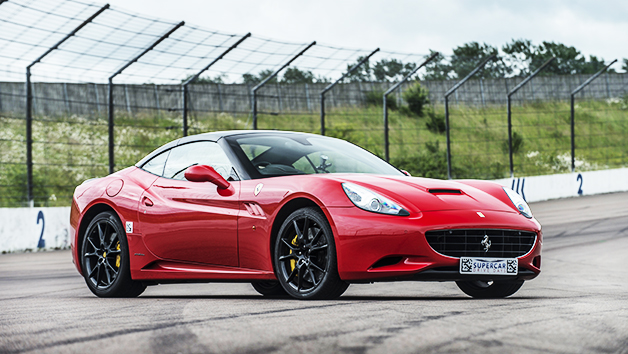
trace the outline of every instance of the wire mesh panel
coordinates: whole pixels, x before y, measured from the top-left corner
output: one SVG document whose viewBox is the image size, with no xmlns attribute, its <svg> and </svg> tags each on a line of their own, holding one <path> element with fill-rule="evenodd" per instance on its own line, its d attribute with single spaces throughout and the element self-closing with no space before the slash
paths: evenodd
<svg viewBox="0 0 628 354">
<path fill-rule="evenodd" d="M 558 101 L 521 101 L 512 107 L 513 132 L 512 137 L 514 169 L 516 175 L 531 175 L 546 174 L 570 171 L 570 130 L 569 103 L 565 100 Z"/>
<path fill-rule="evenodd" d="M 26 195 L 27 186 L 25 177 L 26 173 L 26 131 L 23 117 L 10 114 L 4 114 L 0 109 L 0 149 L 1 153 L 0 160 L 0 207 L 20 205 L 26 205 L 27 200 Z M 0 99 L 4 99 L 8 96 L 0 92 Z M 7 84 L 0 84 L 0 91 Z"/>
<path fill-rule="evenodd" d="M 451 144 L 451 168 L 452 178 L 467 178 L 494 179 L 507 177 L 509 172 L 507 116 L 506 107 L 501 97 L 490 97 L 484 91 L 485 78 L 469 80 L 454 93 L 450 97 L 449 116 Z M 437 125 L 442 120 L 434 121 L 433 125 Z M 505 98 L 506 93 L 502 92 Z M 452 87 L 455 82 L 451 82 Z"/>
<path fill-rule="evenodd" d="M 27 185 L 25 103 L 24 80 L 27 66 L 39 56 L 82 22 L 81 18 L 89 16 L 99 8 L 93 5 L 66 2 L 36 1 L 9 1 L 1 3 L 0 18 L 0 74 L 3 82 L 0 86 L 0 150 L 2 154 L 0 161 L 0 206 L 27 206 Z M 52 196 L 47 192 L 52 180 L 38 175 L 36 179 L 37 185 L 33 192 L 43 201 L 48 201 Z"/>
<path fill-rule="evenodd" d="M 383 158 L 384 154 L 384 130 L 382 118 L 382 106 L 383 94 L 390 84 L 382 83 L 356 81 L 337 86 L 327 93 L 326 100 L 327 111 L 326 116 L 326 135 L 335 137 L 349 141 Z"/>
<path fill-rule="evenodd" d="M 402 79 L 416 67 L 417 63 L 424 60 L 423 55 L 411 53 L 403 53 L 384 51 L 378 51 L 373 57 L 359 66 L 345 78 L 343 83 L 334 87 L 326 95 L 326 134 L 351 141 L 383 158 L 385 154 L 385 130 L 382 118 L 383 112 L 383 95 L 396 82 Z M 409 115 L 405 114 L 399 115 L 398 108 L 404 104 L 401 94 L 406 85 L 390 95 L 387 101 L 391 112 L 390 141 L 391 157 L 394 163 L 413 165 L 417 163 L 416 159 L 406 153 L 406 144 L 414 145 L 414 141 L 409 141 L 403 137 L 396 138 L 401 134 L 411 134 L 415 131 L 413 121 Z M 357 64 L 364 54 L 345 64 L 345 71 Z M 397 157 L 404 157 L 404 159 L 394 159 Z"/>
<path fill-rule="evenodd" d="M 613 92 L 620 91 L 624 85 L 617 75 L 610 74 L 601 76 L 584 89 L 581 93 L 576 95 L 574 108 L 575 134 L 575 171 L 583 171 L 622 167 L 626 166 L 628 159 L 628 98 L 627 94 L 613 96 Z M 609 98 L 594 98 L 596 95 L 608 88 Z M 559 162 L 562 168 L 564 164 L 561 158 Z"/>
<path fill-rule="evenodd" d="M 27 66 L 47 50 L 52 47 L 102 6 L 71 1 L 29 0 L 13 0 L 1 3 L 0 20 L 0 71 L 5 81 L 23 81 Z"/>
</svg>

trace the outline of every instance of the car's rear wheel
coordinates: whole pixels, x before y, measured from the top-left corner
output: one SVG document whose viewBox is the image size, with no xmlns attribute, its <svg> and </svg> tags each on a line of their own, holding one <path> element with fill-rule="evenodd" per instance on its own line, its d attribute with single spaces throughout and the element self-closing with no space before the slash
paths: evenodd
<svg viewBox="0 0 628 354">
<path fill-rule="evenodd" d="M 340 279 L 337 268 L 336 255 L 334 239 L 331 229 L 327 220 L 317 209 L 309 207 L 296 210 L 284 221 L 279 231 L 275 244 L 274 261 L 275 273 L 283 289 L 291 296 L 298 299 L 333 299 L 339 297 L 347 289 L 348 284 Z"/>
<path fill-rule="evenodd" d="M 282 286 L 278 281 L 263 281 L 259 282 L 253 282 L 252 285 L 255 290 L 262 295 L 266 297 L 287 297 L 288 295 Z"/>
<path fill-rule="evenodd" d="M 107 211 L 99 214 L 90 222 L 82 242 L 81 255 L 81 263 L 85 280 L 90 290 L 99 297 L 137 297 L 145 290 L 146 286 L 131 279 L 129 262 L 128 245 L 125 232 L 119 219 L 113 212 Z"/>
<path fill-rule="evenodd" d="M 465 294 L 475 298 L 504 298 L 512 295 L 520 289 L 524 283 L 523 279 L 518 281 L 494 281 L 490 282 L 486 281 L 457 281 L 456 284 Z"/>
</svg>

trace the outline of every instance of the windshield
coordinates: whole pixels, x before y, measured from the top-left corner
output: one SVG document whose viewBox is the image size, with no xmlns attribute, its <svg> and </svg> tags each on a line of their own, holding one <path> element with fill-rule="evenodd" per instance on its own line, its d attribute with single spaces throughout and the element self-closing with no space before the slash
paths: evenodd
<svg viewBox="0 0 628 354">
<path fill-rule="evenodd" d="M 373 154 L 357 146 L 342 140 L 331 138 L 301 134 L 286 134 L 276 135 L 252 134 L 228 137 L 227 139 L 249 171 L 252 178 L 289 175 L 328 173 L 361 173 L 395 175 L 403 175 L 400 171 Z"/>
</svg>

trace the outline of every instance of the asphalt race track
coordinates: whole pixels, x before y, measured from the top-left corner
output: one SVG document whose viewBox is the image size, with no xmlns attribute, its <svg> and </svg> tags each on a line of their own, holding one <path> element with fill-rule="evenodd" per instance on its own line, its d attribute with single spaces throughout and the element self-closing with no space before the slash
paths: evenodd
<svg viewBox="0 0 628 354">
<path fill-rule="evenodd" d="M 337 301 L 268 300 L 261 297 L 247 284 L 219 284 L 164 285 L 151 287 L 138 299 L 99 299 L 92 295 L 72 265 L 68 251 L 0 255 L 0 353 L 36 352 L 57 353 L 322 353 L 424 353 L 477 352 L 500 353 L 510 352 L 557 353 L 628 353 L 628 192 L 536 203 L 531 207 L 544 227 L 543 272 L 538 278 L 527 283 L 512 298 L 496 300 L 475 300 L 466 296 L 452 283 L 379 283 L 368 285 L 354 285 Z"/>
</svg>

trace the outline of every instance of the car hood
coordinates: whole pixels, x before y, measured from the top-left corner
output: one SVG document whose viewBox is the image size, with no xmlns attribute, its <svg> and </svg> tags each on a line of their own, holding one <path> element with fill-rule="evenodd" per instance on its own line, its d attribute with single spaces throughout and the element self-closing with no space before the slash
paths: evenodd
<svg viewBox="0 0 628 354">
<path fill-rule="evenodd" d="M 404 208 L 422 212 L 433 211 L 456 210 L 497 211 L 518 213 L 513 206 L 508 204 L 509 200 L 501 188 L 493 189 L 493 193 L 504 193 L 498 196 L 461 182 L 415 177 L 404 177 L 365 175 L 356 174 L 338 176 L 337 180 L 341 182 L 351 182 L 370 189 L 399 203 Z"/>
</svg>

